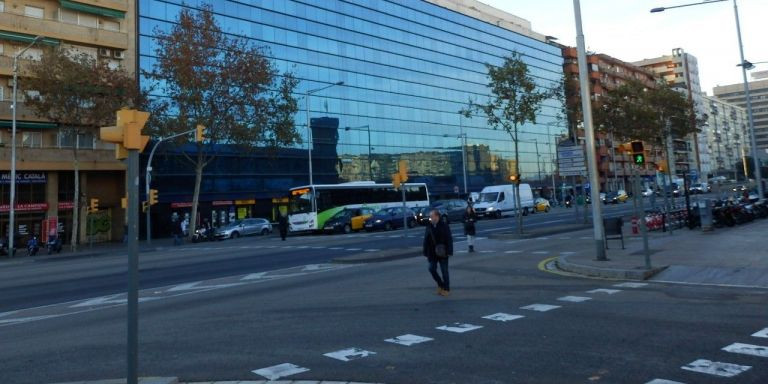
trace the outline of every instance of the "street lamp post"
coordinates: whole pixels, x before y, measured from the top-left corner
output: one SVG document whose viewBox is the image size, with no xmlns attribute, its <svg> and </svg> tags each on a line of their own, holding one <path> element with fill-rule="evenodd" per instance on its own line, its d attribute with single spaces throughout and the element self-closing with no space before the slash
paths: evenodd
<svg viewBox="0 0 768 384">
<path fill-rule="evenodd" d="M 738 43 L 739 47 L 741 68 L 742 72 L 744 89 L 750 134 L 751 154 L 753 158 L 754 174 L 758 189 L 759 200 L 764 198 L 764 189 L 762 183 L 762 178 L 760 166 L 760 162 L 757 156 L 757 151 L 751 99 L 748 80 L 746 72 L 753 64 L 744 59 L 744 55 L 738 10 L 737 1 L 733 0 L 734 13 L 735 17 Z M 651 13 L 661 12 L 667 9 L 677 8 L 712 3 L 722 2 L 727 0 L 709 0 L 711 1 L 700 2 L 668 7 L 660 7 L 651 9 Z"/>
<path fill-rule="evenodd" d="M 355 127 L 345 127 L 345 131 L 348 131 L 352 129 L 366 128 L 367 132 L 368 142 L 368 159 L 369 177 L 372 182 L 374 180 L 373 176 L 372 165 L 372 152 L 371 139 L 370 126 L 368 125 L 361 125 L 363 126 Z"/>
<path fill-rule="evenodd" d="M 8 245 L 9 257 L 13 257 L 15 246 L 15 209 L 16 171 L 16 140 L 17 92 L 18 70 L 18 58 L 35 44 L 43 38 L 39 34 L 24 48 L 13 56 L 13 75 L 12 98 L 12 122 L 11 155 L 10 194 L 8 240 Z"/>
<path fill-rule="evenodd" d="M 308 160 L 309 180 L 309 184 L 312 186 L 313 182 L 312 151 L 313 143 L 310 120 L 310 96 L 315 93 L 337 85 L 342 85 L 345 83 L 342 81 L 338 81 L 338 82 L 314 89 L 305 91 L 306 115 L 306 120 L 308 143 Z"/>
<path fill-rule="evenodd" d="M 456 137 L 461 139 L 461 147 L 462 161 L 463 177 L 464 193 L 466 196 L 468 192 L 467 181 L 466 156 L 465 150 L 466 146 L 466 134 L 462 132 Z M 451 135 L 444 134 L 443 137 L 451 137 Z"/>
</svg>

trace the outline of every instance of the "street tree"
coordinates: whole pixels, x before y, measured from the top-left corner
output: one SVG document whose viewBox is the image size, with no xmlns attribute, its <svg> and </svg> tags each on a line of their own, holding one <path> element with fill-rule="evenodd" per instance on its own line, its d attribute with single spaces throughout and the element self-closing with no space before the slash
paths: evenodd
<svg viewBox="0 0 768 384">
<path fill-rule="evenodd" d="M 28 66 L 27 73 L 28 77 L 23 83 L 23 90 L 26 94 L 25 103 L 37 116 L 58 124 L 62 132 L 70 141 L 73 154 L 74 186 L 72 235 L 70 243 L 73 251 L 77 249 L 81 203 L 80 183 L 79 179 L 80 167 L 78 152 L 78 141 L 81 136 L 87 134 L 97 135 L 99 126 L 115 125 L 117 109 L 139 105 L 141 99 L 134 76 L 126 71 L 122 67 L 110 68 L 107 63 L 86 54 L 60 47 L 46 49 L 39 61 L 34 61 Z"/>
<path fill-rule="evenodd" d="M 154 136 L 166 137 L 193 131 L 198 124 L 205 127 L 204 141 L 195 141 L 193 151 L 180 151 L 194 170 L 195 178 L 189 234 L 194 234 L 203 171 L 216 157 L 215 147 L 219 145 L 234 145 L 249 151 L 261 145 L 271 148 L 293 144 L 300 140 L 293 119 L 299 107 L 292 95 L 298 82 L 291 72 L 280 74 L 268 57 L 267 49 L 255 45 L 245 38 L 224 33 L 217 22 L 210 5 L 203 5 L 197 10 L 185 9 L 180 12 L 177 22 L 167 32 L 157 27 L 154 31 L 156 62 L 152 69 L 143 74 L 153 83 L 157 85 L 158 93 L 152 100 L 156 109 L 166 113 L 155 114 L 150 122 Z M 183 136 L 175 142 L 180 145 L 189 144 L 189 136 Z"/>
<path fill-rule="evenodd" d="M 535 123 L 537 114 L 544 100 L 554 96 L 559 88 L 557 84 L 553 84 L 549 89 L 541 89 L 531 74 L 527 65 L 519 52 L 513 51 L 500 66 L 485 64 L 488 72 L 490 95 L 485 103 L 479 103 L 470 98 L 467 107 L 462 109 L 460 113 L 469 118 L 476 113 L 486 118 L 489 125 L 496 129 L 502 129 L 509 134 L 514 144 L 515 160 L 513 173 L 517 179 L 515 183 L 515 202 L 517 207 L 518 233 L 523 233 L 523 226 L 519 184 L 521 175 L 519 157 L 519 128 L 527 123 Z"/>
</svg>

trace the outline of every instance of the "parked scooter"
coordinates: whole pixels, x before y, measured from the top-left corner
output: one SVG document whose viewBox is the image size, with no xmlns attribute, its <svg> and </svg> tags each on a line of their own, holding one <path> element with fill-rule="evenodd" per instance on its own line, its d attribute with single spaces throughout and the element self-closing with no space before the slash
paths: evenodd
<svg viewBox="0 0 768 384">
<path fill-rule="evenodd" d="M 60 253 L 62 249 L 62 244 L 60 238 L 57 236 L 49 236 L 49 238 L 46 245 L 47 247 L 47 252 L 50 256 L 53 252 Z"/>
<path fill-rule="evenodd" d="M 39 250 L 39 243 L 36 235 L 30 238 L 27 243 L 27 256 L 35 256 Z"/>
</svg>

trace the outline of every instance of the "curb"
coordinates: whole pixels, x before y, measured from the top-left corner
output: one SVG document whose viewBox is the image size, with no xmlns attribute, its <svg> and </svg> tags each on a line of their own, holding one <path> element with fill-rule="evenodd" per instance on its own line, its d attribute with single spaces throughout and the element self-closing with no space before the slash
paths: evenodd
<svg viewBox="0 0 768 384">
<path fill-rule="evenodd" d="M 572 225 L 556 226 L 556 227 L 537 230 L 531 230 L 522 234 L 512 233 L 496 233 L 488 235 L 489 238 L 500 239 L 529 239 L 544 236 L 553 235 L 584 230 L 593 228 L 591 224 L 574 224 Z"/>
<path fill-rule="evenodd" d="M 403 249 L 397 249 L 389 251 L 340 257 L 331 259 L 331 263 L 346 264 L 359 264 L 389 261 L 421 256 L 421 247 L 408 247 Z"/>
<path fill-rule="evenodd" d="M 609 268 L 605 268 L 593 266 L 574 263 L 568 260 L 569 256 L 559 255 L 556 262 L 558 268 L 565 271 L 586 276 L 613 279 L 645 280 L 653 276 L 666 269 L 669 266 L 664 266 L 648 269 L 641 267 L 637 267 L 633 269 Z"/>
</svg>

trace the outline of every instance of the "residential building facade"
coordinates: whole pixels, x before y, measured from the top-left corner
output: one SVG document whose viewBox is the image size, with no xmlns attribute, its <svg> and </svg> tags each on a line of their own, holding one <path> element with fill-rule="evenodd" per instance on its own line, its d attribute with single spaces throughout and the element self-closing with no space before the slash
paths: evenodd
<svg viewBox="0 0 768 384">
<path fill-rule="evenodd" d="M 764 161 L 768 158 L 766 154 L 768 150 L 768 79 L 749 82 L 753 119 L 755 134 L 755 141 L 758 158 Z M 713 87 L 713 93 L 715 97 L 743 108 L 746 108 L 746 100 L 743 83 L 728 85 Z M 747 136 L 748 142 L 750 141 L 749 136 Z"/>
<path fill-rule="evenodd" d="M 119 203 L 124 191 L 124 165 L 115 159 L 113 146 L 99 141 L 97 132 L 89 132 L 73 137 L 55 123 L 40 118 L 24 104 L 25 95 L 19 91 L 16 102 L 16 159 L 11 158 L 12 136 L 12 115 L 13 61 L 19 52 L 29 46 L 23 54 L 18 56 L 19 84 L 24 81 L 25 68 L 33 61 L 40 59 L 45 45 L 63 47 L 73 52 L 87 54 L 115 68 L 120 67 L 134 74 L 136 57 L 135 0 L 6 0 L 0 2 L 0 128 L 0 237 L 9 234 L 10 190 L 10 176 L 11 162 L 15 161 L 17 172 L 16 186 L 15 227 L 13 231 L 22 235 L 22 240 L 33 234 L 45 235 L 54 226 L 64 240 L 69 243 L 71 233 L 74 201 L 78 198 L 81 206 L 79 239 L 105 241 L 122 238 L 124 215 Z M 99 214 L 89 217 L 86 212 L 88 198 L 99 198 L 102 210 Z M 80 197 L 74 196 L 74 166 L 76 150 L 80 171 Z M 30 46 L 38 35 L 42 38 Z"/>
<path fill-rule="evenodd" d="M 750 153 L 747 116 L 745 109 L 715 97 L 703 96 L 706 118 L 700 137 L 706 137 L 708 149 L 711 154 L 712 162 L 709 169 L 702 169 L 709 177 L 720 176 L 735 180 L 746 180 L 747 170 L 745 166 L 745 159 Z"/>
</svg>

